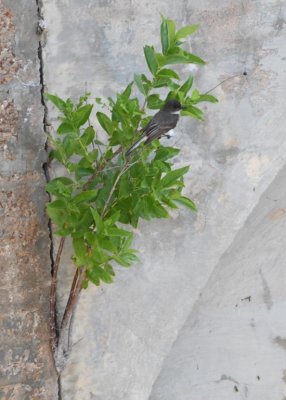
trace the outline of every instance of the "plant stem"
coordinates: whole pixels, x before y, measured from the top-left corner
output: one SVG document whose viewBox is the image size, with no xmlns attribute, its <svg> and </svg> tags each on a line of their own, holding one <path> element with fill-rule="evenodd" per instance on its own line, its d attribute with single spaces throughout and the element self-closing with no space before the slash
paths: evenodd
<svg viewBox="0 0 286 400">
<path fill-rule="evenodd" d="M 127 163 L 125 163 L 122 169 L 119 173 L 112 187 L 110 192 L 103 209 L 101 215 L 101 217 L 104 217 L 107 209 L 109 205 L 113 194 L 119 181 L 121 177 L 127 170 L 131 165 L 130 165 Z"/>
<path fill-rule="evenodd" d="M 64 313 L 62 321 L 60 331 L 64 330 L 68 325 L 70 321 L 70 319 L 76 306 L 78 302 L 80 292 L 82 288 L 82 284 L 85 278 L 86 272 L 85 268 L 81 267 L 82 268 L 77 268 L 72 284 L 70 292 L 69 297 Z"/>
<path fill-rule="evenodd" d="M 59 374 L 65 369 L 69 354 L 71 327 L 71 326 L 75 309 L 78 303 L 83 281 L 86 275 L 86 268 L 82 267 L 76 270 L 66 306 L 65 309 L 64 314 L 60 328 L 57 345 L 54 355 L 55 359 L 56 368 Z"/>
<path fill-rule="evenodd" d="M 50 291 L 50 324 L 51 340 L 51 344 L 53 352 L 54 352 L 57 346 L 58 342 L 58 336 L 56 326 L 57 326 L 56 315 L 56 297 L 57 281 L 57 277 L 59 266 L 60 260 L 64 245 L 65 241 L 65 237 L 62 237 L 60 241 L 59 247 L 57 253 L 55 262 L 53 268 L 51 284 Z"/>
</svg>

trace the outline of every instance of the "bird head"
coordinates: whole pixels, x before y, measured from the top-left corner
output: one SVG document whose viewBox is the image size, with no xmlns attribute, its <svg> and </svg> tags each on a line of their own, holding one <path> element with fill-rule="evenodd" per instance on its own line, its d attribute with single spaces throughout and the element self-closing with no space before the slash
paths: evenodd
<svg viewBox="0 0 286 400">
<path fill-rule="evenodd" d="M 166 111 L 172 113 L 177 113 L 184 108 L 179 101 L 175 100 L 167 100 L 164 105 L 162 109 L 164 111 Z"/>
</svg>

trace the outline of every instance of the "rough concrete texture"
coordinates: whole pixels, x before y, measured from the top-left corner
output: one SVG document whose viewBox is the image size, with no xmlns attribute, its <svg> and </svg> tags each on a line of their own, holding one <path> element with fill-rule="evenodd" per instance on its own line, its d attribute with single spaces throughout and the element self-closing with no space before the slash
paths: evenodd
<svg viewBox="0 0 286 400">
<path fill-rule="evenodd" d="M 137 232 L 136 246 L 140 251 L 143 262 L 129 270 L 119 269 L 115 285 L 98 288 L 90 287 L 83 295 L 76 315 L 72 355 L 62 380 L 63 399 L 100 400 L 219 399 L 283 399 L 285 395 L 285 324 L 286 293 L 283 287 L 284 278 L 283 261 L 286 252 L 284 242 L 285 209 L 284 168 L 286 158 L 285 121 L 285 75 L 286 63 L 285 4 L 278 0 L 252 1 L 211 0 L 178 1 L 151 2 L 135 0 L 109 1 L 44 0 L 44 12 L 48 27 L 48 38 L 45 50 L 45 80 L 49 91 L 64 97 L 80 95 L 86 87 L 95 97 L 112 95 L 132 79 L 133 73 L 146 71 L 142 49 L 145 44 L 159 45 L 159 12 L 176 20 L 178 25 L 198 23 L 202 26 L 190 43 L 193 51 L 208 61 L 206 67 L 192 69 L 198 89 L 205 92 L 228 77 L 235 76 L 213 91 L 221 103 L 206 106 L 206 120 L 202 123 L 183 120 L 179 126 L 178 137 L 171 140 L 183 150 L 177 164 L 191 163 L 192 169 L 187 180 L 186 193 L 196 201 L 200 211 L 195 215 L 184 209 L 173 215 L 171 220 L 142 223 Z M 186 66 L 183 70 L 185 77 L 191 70 Z M 64 297 L 67 288 L 63 288 L 59 296 Z"/>
<path fill-rule="evenodd" d="M 43 129 L 44 108 L 41 103 L 41 91 L 38 53 L 39 39 L 36 34 L 38 14 L 36 1 L 27 3 L 25 0 L 19 1 L 0 1 L 0 189 L 0 235 L 1 239 L 0 252 L 1 277 L 0 294 L 1 311 L 0 326 L 0 398 L 4 400 L 52 400 L 57 398 L 57 382 L 50 350 L 48 318 L 50 272 L 51 266 L 49 250 L 50 244 L 48 228 L 44 207 L 47 197 L 44 190 L 45 178 L 42 166 L 45 155 L 45 135 Z"/>
</svg>

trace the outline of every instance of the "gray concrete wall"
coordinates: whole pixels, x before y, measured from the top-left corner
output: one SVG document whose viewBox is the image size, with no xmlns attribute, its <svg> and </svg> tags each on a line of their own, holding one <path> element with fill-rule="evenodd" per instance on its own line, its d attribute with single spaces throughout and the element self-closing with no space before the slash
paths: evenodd
<svg viewBox="0 0 286 400">
<path fill-rule="evenodd" d="M 90 287 L 83 295 L 76 315 L 72 355 L 62 379 L 63 399 L 98 400 L 219 399 L 285 400 L 285 329 L 285 273 L 283 269 L 285 210 L 284 169 L 286 157 L 285 122 L 286 99 L 285 94 L 286 37 L 285 32 L 285 4 L 278 0 L 252 1 L 176 1 L 153 2 L 134 0 L 110 1 L 44 0 L 44 13 L 48 28 L 47 44 L 44 50 L 44 75 L 48 91 L 64 97 L 80 95 L 86 88 L 96 96 L 110 96 L 132 79 L 133 73 L 146 70 L 142 49 L 145 43 L 159 45 L 159 12 L 176 20 L 178 25 L 199 23 L 202 27 L 189 44 L 194 51 L 209 62 L 203 69 L 193 69 L 198 89 L 204 92 L 230 76 L 239 75 L 219 86 L 214 92 L 220 101 L 219 105 L 206 106 L 206 119 L 203 123 L 184 121 L 180 123 L 178 137 L 172 140 L 183 150 L 178 164 L 190 163 L 192 168 L 187 180 L 186 193 L 195 199 L 200 211 L 195 215 L 185 210 L 173 214 L 172 219 L 140 224 L 136 237 L 136 246 L 140 251 L 143 262 L 129 270 L 118 269 L 116 282 L 113 286 Z M 65 298 L 67 287 L 62 287 L 60 295 L 60 305 Z M 55 122 L 53 111 L 49 109 L 50 121 Z M 186 75 L 191 71 L 186 67 L 184 71 Z"/>
<path fill-rule="evenodd" d="M 36 33 L 38 14 L 36 1 L 28 2 L 24 0 L 10 1 L 0 1 L 0 189 L 0 263 L 1 273 L 0 296 L 1 311 L 0 324 L 0 400 L 53 400 L 58 397 L 57 381 L 49 344 L 49 289 L 51 273 L 50 243 L 47 217 L 45 215 L 45 203 L 47 199 L 44 188 L 46 181 L 42 165 L 46 158 L 45 145 L 46 138 L 43 128 L 44 109 L 41 103 L 40 64 L 38 56 L 39 38 Z"/>
</svg>

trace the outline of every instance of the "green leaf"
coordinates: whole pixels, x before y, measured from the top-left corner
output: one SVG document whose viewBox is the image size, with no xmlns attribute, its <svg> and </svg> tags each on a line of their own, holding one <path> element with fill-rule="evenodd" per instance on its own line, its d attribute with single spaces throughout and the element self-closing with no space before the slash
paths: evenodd
<svg viewBox="0 0 286 400">
<path fill-rule="evenodd" d="M 200 94 L 198 90 L 196 89 L 194 89 L 191 97 L 191 102 L 195 103 L 199 101 L 200 97 Z"/>
<path fill-rule="evenodd" d="M 101 237 L 101 235 L 98 239 L 98 245 L 102 248 L 100 249 L 106 250 L 110 253 L 117 253 L 118 251 L 118 246 L 113 243 L 117 240 L 112 240 L 112 238 L 108 237 Z M 118 239 L 117 237 L 116 239 Z M 120 242 L 120 239 L 119 240 Z"/>
<path fill-rule="evenodd" d="M 192 116 L 194 118 L 201 120 L 203 120 L 203 111 L 196 107 L 189 105 L 188 104 L 187 108 L 182 111 L 181 110 L 181 115 L 184 116 Z"/>
<path fill-rule="evenodd" d="M 63 198 L 55 200 L 47 205 L 47 212 L 48 216 L 52 219 L 52 221 L 61 226 L 62 226 L 63 222 L 63 217 L 67 215 L 67 206 L 66 202 Z"/>
<path fill-rule="evenodd" d="M 180 86 L 176 83 L 170 80 L 167 84 L 167 85 L 170 89 L 176 93 L 177 93 L 178 90 Z M 176 97 L 175 95 L 174 97 Z"/>
<path fill-rule="evenodd" d="M 170 78 L 164 77 L 160 77 L 162 78 L 158 77 L 160 78 L 155 79 L 153 83 L 154 88 L 167 87 L 173 83 Z"/>
<path fill-rule="evenodd" d="M 49 151 L 48 157 L 49 161 L 51 161 L 55 159 L 62 163 L 64 163 L 63 158 L 63 156 L 59 150 L 53 149 Z"/>
<path fill-rule="evenodd" d="M 147 213 L 148 213 L 150 217 L 155 218 L 153 217 L 160 218 L 168 218 L 169 216 L 168 212 L 166 210 L 158 201 L 154 201 L 154 199 L 150 196 L 146 198 L 146 205 Z"/>
<path fill-rule="evenodd" d="M 75 151 L 77 148 L 77 144 L 75 143 L 74 136 L 72 135 L 67 135 L 64 138 L 63 142 L 62 140 L 62 148 L 67 159 L 71 157 L 75 152 Z"/>
<path fill-rule="evenodd" d="M 202 59 L 199 57 L 191 53 L 187 53 L 187 54 L 186 58 L 187 56 L 188 63 L 199 64 L 203 65 L 207 63 Z"/>
<path fill-rule="evenodd" d="M 98 286 L 100 284 L 100 280 L 108 284 L 113 283 L 113 277 L 111 273 L 105 270 L 100 266 L 96 265 L 95 264 L 92 268 L 87 270 L 87 275 L 90 280 L 96 285 Z"/>
<path fill-rule="evenodd" d="M 171 147 L 160 147 L 160 148 L 156 150 L 156 155 L 154 159 L 155 160 L 165 161 L 169 159 L 174 157 L 180 153 L 180 149 L 175 148 Z"/>
<path fill-rule="evenodd" d="M 120 211 L 118 210 L 116 210 L 113 214 L 109 215 L 107 219 L 105 219 L 105 224 L 107 227 L 110 226 L 114 225 L 118 220 L 119 222 L 120 216 Z"/>
<path fill-rule="evenodd" d="M 115 226 L 108 228 L 107 231 L 108 235 L 112 237 L 113 236 L 124 237 L 128 237 L 133 234 L 132 233 L 126 230 L 119 228 Z"/>
<path fill-rule="evenodd" d="M 128 237 L 126 237 L 123 244 L 122 249 L 126 251 L 129 250 L 130 247 L 133 241 L 133 233 L 130 233 L 132 234 Z"/>
<path fill-rule="evenodd" d="M 199 64 L 205 64 L 205 62 L 200 58 L 179 48 L 173 48 L 172 50 L 168 52 L 168 55 L 163 55 L 157 54 L 156 57 L 160 67 L 170 64 L 186 64 L 190 63 Z"/>
<path fill-rule="evenodd" d="M 186 96 L 188 92 L 191 88 L 193 83 L 193 77 L 194 76 L 190 75 L 183 85 L 179 88 L 179 91 L 183 93 L 184 95 L 185 96 Z"/>
<path fill-rule="evenodd" d="M 164 101 L 159 98 L 161 97 L 157 94 L 153 94 L 149 96 L 148 96 L 147 100 L 147 104 L 148 108 L 153 109 L 159 109 L 164 105 Z"/>
<path fill-rule="evenodd" d="M 69 197 L 71 194 L 73 190 L 73 186 L 74 182 L 70 179 L 66 177 L 57 177 L 59 178 L 55 178 L 49 182 L 46 186 L 46 191 L 53 195 L 58 196 L 64 196 Z"/>
<path fill-rule="evenodd" d="M 97 286 L 101 285 L 100 284 L 100 280 L 97 273 L 92 270 L 87 270 L 87 277 L 91 282 Z"/>
<path fill-rule="evenodd" d="M 87 190 L 78 194 L 73 198 L 73 202 L 76 204 L 78 204 L 84 202 L 90 202 L 95 200 L 97 196 L 98 192 L 98 190 Z"/>
<path fill-rule="evenodd" d="M 54 231 L 54 234 L 61 237 L 66 237 L 70 235 L 73 229 L 70 227 L 68 228 L 64 228 L 58 229 Z"/>
<path fill-rule="evenodd" d="M 113 268 L 112 265 L 108 264 L 107 263 L 104 267 L 104 270 L 110 274 L 110 275 L 115 276 L 115 273 Z"/>
<path fill-rule="evenodd" d="M 55 178 L 48 183 L 47 186 L 48 187 L 53 184 L 57 184 L 61 183 L 59 184 L 66 186 L 70 186 L 74 184 L 73 180 L 69 179 L 71 178 L 65 177 L 59 177 Z"/>
<path fill-rule="evenodd" d="M 184 205 L 185 206 L 189 208 L 194 211 L 197 211 L 197 208 L 194 202 L 190 199 L 184 196 L 181 196 L 177 198 L 172 199 L 174 200 L 174 201 Z"/>
<path fill-rule="evenodd" d="M 148 86 L 148 87 L 152 85 L 152 82 L 147 78 L 145 74 L 141 74 L 142 81 Z"/>
<path fill-rule="evenodd" d="M 154 159 L 153 164 L 160 172 L 161 173 L 168 173 L 171 169 L 170 164 L 167 162 L 159 160 L 155 160 Z M 151 186 L 154 187 L 156 190 L 157 180 L 159 181 L 160 180 L 160 176 L 159 176 L 155 178 L 153 182 L 155 183 Z"/>
<path fill-rule="evenodd" d="M 87 157 L 86 157 L 89 162 L 92 163 L 96 161 L 98 157 L 98 149 L 96 149 L 92 150 L 91 152 L 89 152 Z"/>
<path fill-rule="evenodd" d="M 65 101 L 60 98 L 57 96 L 47 93 L 45 93 L 44 96 L 46 98 L 52 102 L 58 109 L 64 113 L 66 110 L 66 105 Z"/>
<path fill-rule="evenodd" d="M 104 224 L 102 219 L 99 214 L 95 208 L 90 208 L 90 209 L 92 213 L 93 218 L 96 225 L 96 231 L 99 235 L 103 230 L 104 228 Z"/>
<path fill-rule="evenodd" d="M 121 259 L 125 261 L 128 265 L 130 265 L 136 262 L 139 262 L 140 260 L 132 251 L 128 251 L 120 254 Z"/>
<path fill-rule="evenodd" d="M 82 288 L 85 289 L 89 288 L 88 287 L 88 283 L 89 283 L 88 279 L 85 279 L 82 284 Z"/>
<path fill-rule="evenodd" d="M 175 35 L 176 27 L 174 21 L 172 20 L 167 19 L 166 21 L 167 25 L 168 35 L 168 49 L 172 48 L 174 44 L 175 40 Z"/>
<path fill-rule="evenodd" d="M 113 131 L 113 124 L 109 117 L 105 114 L 101 112 L 97 112 L 97 114 L 96 115 L 99 122 L 103 129 L 110 135 L 112 135 Z"/>
<path fill-rule="evenodd" d="M 119 255 L 113 255 L 113 259 L 119 264 L 122 266 L 126 267 L 130 267 L 131 264 L 139 261 L 139 258 L 134 254 L 135 253 L 131 250 L 124 252 Z"/>
<path fill-rule="evenodd" d="M 158 69 L 158 65 L 155 52 L 153 47 L 146 45 L 144 48 L 144 53 L 147 64 L 149 69 L 153 75 L 155 75 Z"/>
<path fill-rule="evenodd" d="M 169 208 L 174 209 L 178 209 L 177 205 L 170 199 L 166 196 L 162 196 L 162 197 L 161 201 L 169 207 Z"/>
<path fill-rule="evenodd" d="M 113 283 L 113 276 L 111 274 L 99 267 L 98 266 L 97 273 L 98 275 L 101 280 L 105 283 L 109 284 Z"/>
<path fill-rule="evenodd" d="M 77 265 L 82 265 L 85 263 L 86 255 L 86 248 L 85 243 L 83 238 L 73 238 L 73 247 L 75 252 L 76 258 L 77 256 L 78 261 Z"/>
<path fill-rule="evenodd" d="M 94 246 L 97 238 L 96 235 L 96 233 L 90 230 L 87 230 L 84 234 L 84 238 L 86 241 L 88 246 Z"/>
<path fill-rule="evenodd" d="M 166 174 L 160 182 L 160 186 L 166 188 L 164 187 L 169 187 L 173 186 L 174 183 L 185 174 L 188 172 L 189 168 L 189 166 L 186 166 L 172 171 Z"/>
<path fill-rule="evenodd" d="M 128 263 L 118 255 L 115 255 L 114 253 L 113 258 L 119 265 L 126 267 L 128 267 L 131 265 Z"/>
<path fill-rule="evenodd" d="M 69 121 L 65 120 L 59 126 L 57 130 L 57 133 L 60 134 L 65 134 L 74 133 L 75 131 L 75 129 Z"/>
<path fill-rule="evenodd" d="M 178 74 L 173 70 L 165 68 L 160 70 L 159 70 L 157 74 L 158 77 L 162 77 L 173 78 L 179 80 L 180 78 Z"/>
<path fill-rule="evenodd" d="M 90 126 L 86 128 L 80 139 L 81 139 L 82 143 L 86 146 L 88 146 L 93 140 L 95 136 L 95 132 L 93 127 L 91 126 Z"/>
<path fill-rule="evenodd" d="M 175 39 L 176 41 L 185 38 L 187 36 L 192 34 L 198 30 L 199 26 L 200 25 L 189 25 L 180 29 L 176 32 Z"/>
<path fill-rule="evenodd" d="M 83 156 L 78 163 L 78 167 L 89 168 L 93 167 L 92 166 L 91 163 L 88 158 L 84 152 L 83 151 L 83 155 L 81 152 L 78 154 L 82 154 Z"/>
<path fill-rule="evenodd" d="M 217 103 L 218 101 L 218 99 L 214 96 L 206 94 L 200 94 L 199 100 L 196 102 L 206 102 Z"/>
<path fill-rule="evenodd" d="M 167 54 L 169 46 L 168 31 L 168 27 L 166 19 L 163 19 L 160 30 L 161 32 L 161 38 L 162 52 L 163 54 Z"/>
<path fill-rule="evenodd" d="M 80 178 L 92 175 L 94 173 L 94 169 L 90 167 L 91 168 L 82 167 L 78 166 L 76 169 L 76 175 L 77 179 L 81 179 Z"/>
<path fill-rule="evenodd" d="M 92 110 L 93 106 L 94 105 L 86 105 L 81 107 L 75 112 L 74 112 L 72 116 L 73 120 L 74 123 L 77 128 L 85 124 L 88 120 Z"/>
<path fill-rule="evenodd" d="M 145 89 L 142 78 L 142 75 L 136 74 L 134 74 L 134 80 L 140 92 L 144 95 L 146 95 L 147 91 Z"/>
<path fill-rule="evenodd" d="M 127 99 L 129 99 L 130 96 L 132 91 L 133 82 L 132 82 L 128 84 L 126 88 L 122 93 L 122 96 Z"/>
</svg>

